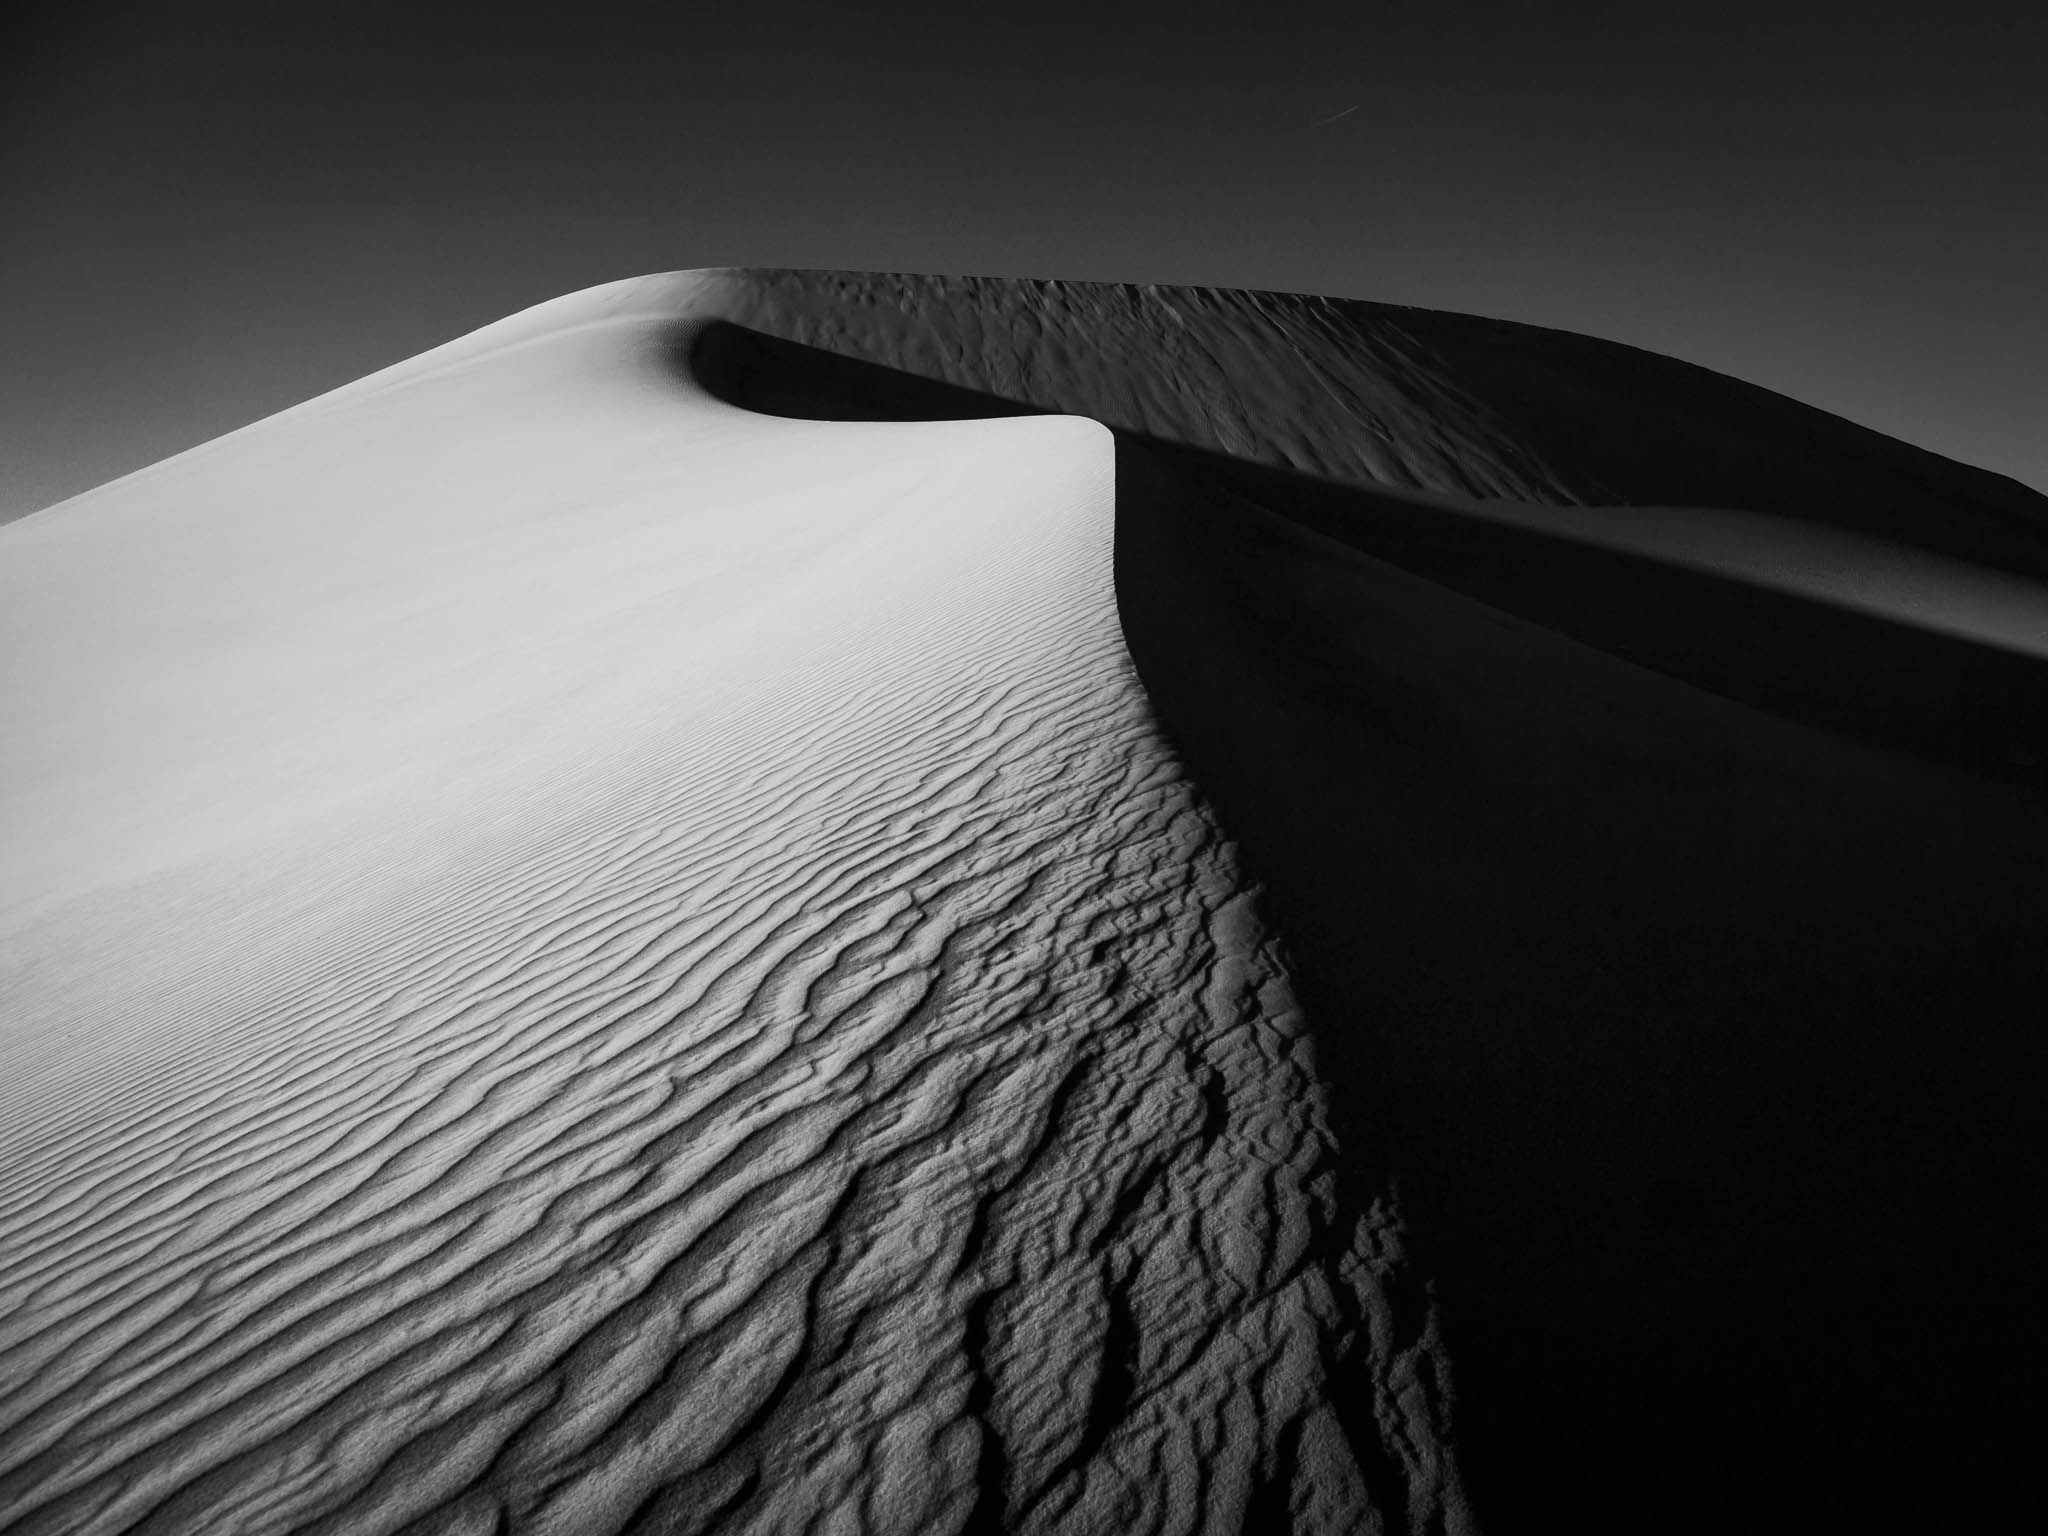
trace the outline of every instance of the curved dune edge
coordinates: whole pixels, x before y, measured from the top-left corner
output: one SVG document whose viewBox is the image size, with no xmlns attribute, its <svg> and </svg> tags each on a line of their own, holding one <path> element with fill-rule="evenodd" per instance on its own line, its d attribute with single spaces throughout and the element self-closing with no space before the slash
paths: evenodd
<svg viewBox="0 0 2048 1536">
<path fill-rule="evenodd" d="M 690 361 L 722 395 L 787 415 L 833 419 L 958 419 L 1063 410 L 1102 419 L 1125 444 L 1393 564 L 1514 615 L 1738 702 L 2039 791 L 2048 781 L 2048 499 L 1758 389 L 1647 353 L 1529 327 L 1303 295 L 849 273 L 722 273 L 721 324 L 705 330 Z M 1552 442 L 1572 448 L 1584 485 L 1604 486 L 1619 504 L 1594 505 L 1557 475 L 1529 469 Z M 1558 398 L 1581 401 L 1604 435 L 1555 421 Z M 1547 362 L 1543 378 L 1524 378 L 1531 355 Z"/>
<path fill-rule="evenodd" d="M 718 405 L 667 365 L 716 281 L 680 277 L 560 300 L 0 533 L 10 705 L 35 727 L 6 749 L 0 1122 L 0 1524 L 19 1532 L 782 1530 L 821 1517 L 871 1531 L 1467 1529 L 1432 1310 L 1383 1191 L 1340 1177 L 1324 1087 L 1256 890 L 1157 730 L 1122 646 L 1111 582 L 1113 454 L 1101 428 L 1072 419 L 901 426 L 788 423 Z"/>
</svg>

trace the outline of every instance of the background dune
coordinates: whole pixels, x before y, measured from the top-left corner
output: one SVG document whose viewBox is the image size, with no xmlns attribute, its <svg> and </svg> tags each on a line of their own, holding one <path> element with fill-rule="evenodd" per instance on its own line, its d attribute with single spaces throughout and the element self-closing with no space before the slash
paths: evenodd
<svg viewBox="0 0 2048 1536">
<path fill-rule="evenodd" d="M 25 1530 L 784 1529 L 1306 1530 L 1919 1528 L 2012 1514 L 2027 1498 L 2025 1425 L 1992 1407 L 2039 1379 L 2026 1230 L 2042 1196 L 2043 657 L 2048 508 L 2024 489 L 1686 365 L 1554 332 L 1298 295 L 743 269 L 640 280 L 570 296 L 0 531 L 5 693 L 21 730 L 0 752 L 4 1260 L 0 1520 Z"/>
<path fill-rule="evenodd" d="M 1528 501 L 1742 509 L 1849 529 L 2035 576 L 2048 574 L 2048 525 L 2041 496 L 2012 480 L 1945 459 L 1753 385 L 1617 343 L 1506 321 L 1314 295 L 1231 289 L 748 269 L 730 274 L 719 314 L 759 331 L 1046 409 L 1090 416 L 1115 428 L 1356 484 Z"/>
</svg>

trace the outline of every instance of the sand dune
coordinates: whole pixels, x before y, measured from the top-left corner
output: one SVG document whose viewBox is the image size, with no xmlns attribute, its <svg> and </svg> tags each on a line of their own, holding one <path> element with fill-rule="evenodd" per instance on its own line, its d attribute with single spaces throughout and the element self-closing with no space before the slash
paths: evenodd
<svg viewBox="0 0 2048 1536">
<path fill-rule="evenodd" d="M 1557 333 L 1301 296 L 849 274 L 724 271 L 638 280 L 568 296 L 0 531 L 0 836 L 0 1527 L 30 1531 L 1755 1529 L 1981 1518 L 2022 1498 L 2023 1433 L 1985 1408 L 2042 1361 L 2020 1230 L 2040 1203 L 2048 821 L 2041 801 L 2048 512 L 2020 489 L 1684 365 Z"/>
<path fill-rule="evenodd" d="M 1290 1510 L 1301 1529 L 1458 1524 L 1462 1505 L 1441 1441 L 1432 1322 L 1388 1206 L 1336 1187 L 1320 1088 L 1283 965 L 1229 844 L 1161 741 L 1121 646 L 1111 588 L 1112 455 L 1101 428 L 1072 419 L 876 428 L 784 423 L 719 406 L 665 366 L 700 286 L 686 280 L 595 291 L 462 343 L 7 530 L 10 697 L 37 725 L 9 749 L 5 1208 L 5 1524 L 23 1531 L 786 1529 L 832 1510 L 844 1529 L 1236 1530 Z"/>
</svg>

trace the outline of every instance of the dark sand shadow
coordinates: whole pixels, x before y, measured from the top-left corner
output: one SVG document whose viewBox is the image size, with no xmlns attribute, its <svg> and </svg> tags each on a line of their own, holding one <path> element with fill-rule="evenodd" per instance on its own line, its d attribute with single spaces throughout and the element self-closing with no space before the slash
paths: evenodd
<svg viewBox="0 0 2048 1536">
<path fill-rule="evenodd" d="M 2031 763 L 2044 723 L 2039 662 L 1659 561 L 1439 515 L 1425 499 L 1346 487 L 1119 433 L 1116 581 L 1127 642 L 1161 717 L 1259 875 L 1294 954 L 1357 1179 L 1398 1177 L 1420 1262 L 1437 1279 L 1456 1382 L 1460 1455 L 1482 1521 L 1505 1530 L 1955 1529 L 2011 1519 L 2032 1504 L 2030 1402 L 2044 1357 L 2031 1238 L 2045 1195 L 2048 826 Z M 693 359 L 708 388 L 746 408 L 831 419 L 951 419 L 1027 413 L 1032 408 L 715 325 Z"/>
<path fill-rule="evenodd" d="M 1849 528 L 2040 579 L 2048 579 L 2048 507 L 2040 494 L 2004 476 L 1951 460 L 1769 390 L 1654 352 L 1572 332 L 1463 314 L 1340 301 L 1341 310 L 1411 343 L 1489 410 L 1511 422 L 1515 436 L 1590 504 L 1729 507 Z"/>
</svg>

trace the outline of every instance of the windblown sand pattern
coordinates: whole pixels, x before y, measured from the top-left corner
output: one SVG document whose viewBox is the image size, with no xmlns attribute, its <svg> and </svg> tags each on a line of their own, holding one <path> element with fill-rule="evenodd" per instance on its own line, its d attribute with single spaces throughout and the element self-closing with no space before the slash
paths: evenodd
<svg viewBox="0 0 2048 1536">
<path fill-rule="evenodd" d="M 1431 1313 L 1379 1192 L 1340 1188 L 1315 1060 L 1255 889 L 1159 734 L 1122 646 L 1110 576 L 1112 492 L 1108 435 L 1073 419 L 849 428 L 747 417 L 666 372 L 669 342 L 698 289 L 671 281 L 567 300 L 6 531 L 10 611 L 41 647 L 13 683 L 58 764 L 10 763 L 10 826 L 26 856 L 10 902 L 0 1377 L 0 1526 L 26 1532 L 1456 1529 L 1463 1521 Z"/>
</svg>

